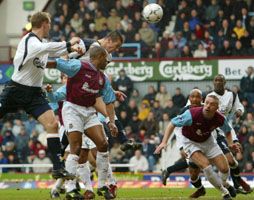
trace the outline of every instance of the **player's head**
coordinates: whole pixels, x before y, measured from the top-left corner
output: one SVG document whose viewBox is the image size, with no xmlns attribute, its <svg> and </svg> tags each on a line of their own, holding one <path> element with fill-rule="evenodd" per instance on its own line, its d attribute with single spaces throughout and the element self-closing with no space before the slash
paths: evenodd
<svg viewBox="0 0 254 200">
<path fill-rule="evenodd" d="M 36 30 L 40 29 L 42 32 L 42 36 L 44 37 L 48 37 L 49 32 L 51 24 L 50 14 L 46 12 L 38 12 L 33 15 L 32 14 L 31 20 L 32 30 Z"/>
<path fill-rule="evenodd" d="M 203 109 L 203 113 L 206 118 L 212 118 L 217 110 L 218 110 L 219 106 L 219 100 L 217 96 L 213 95 L 208 95 L 205 100 Z"/>
<path fill-rule="evenodd" d="M 226 81 L 224 75 L 220 74 L 219 74 L 215 76 L 213 81 L 214 87 L 214 91 L 218 93 L 224 93 Z"/>
<path fill-rule="evenodd" d="M 202 94 L 201 90 L 197 89 L 192 89 L 194 90 L 191 90 L 189 97 L 190 102 L 191 106 L 201 106 L 202 100 Z"/>
<path fill-rule="evenodd" d="M 91 48 L 90 53 L 90 60 L 93 65 L 99 70 L 104 70 L 106 67 L 108 63 L 107 56 L 108 55 L 106 50 L 103 47 L 99 46 L 95 46 Z"/>
<path fill-rule="evenodd" d="M 98 41 L 100 41 L 102 46 L 109 52 L 107 53 L 111 53 L 115 51 L 118 51 L 122 44 L 123 44 L 124 40 L 124 39 L 120 32 L 118 31 L 114 31 L 110 32 L 110 33 L 100 40 Z"/>
</svg>

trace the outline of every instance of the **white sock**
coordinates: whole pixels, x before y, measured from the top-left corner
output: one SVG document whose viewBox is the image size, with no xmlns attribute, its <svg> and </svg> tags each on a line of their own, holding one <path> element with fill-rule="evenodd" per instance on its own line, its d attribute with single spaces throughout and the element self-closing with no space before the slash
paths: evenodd
<svg viewBox="0 0 254 200">
<path fill-rule="evenodd" d="M 52 186 L 52 190 L 60 190 L 64 182 L 65 181 L 61 178 L 58 178 L 55 183 L 53 187 Z"/>
<path fill-rule="evenodd" d="M 106 183 L 108 171 L 109 160 L 109 156 L 108 152 L 101 152 L 97 151 L 96 166 L 97 164 L 98 174 L 98 188 L 100 188 L 106 185 Z"/>
<path fill-rule="evenodd" d="M 77 168 L 78 164 L 78 161 L 79 157 L 77 155 L 73 154 L 69 154 L 66 160 L 65 166 L 66 164 L 66 170 L 70 173 L 76 175 Z M 74 179 L 75 180 L 70 180 L 66 181 L 66 192 L 69 192 L 75 189 L 76 189 L 76 180 Z"/>
<path fill-rule="evenodd" d="M 229 171 L 226 173 L 219 172 L 219 175 L 222 181 L 223 186 L 228 187 L 229 185 L 227 182 L 227 180 L 229 176 Z"/>
<path fill-rule="evenodd" d="M 88 162 L 81 164 L 79 164 L 77 170 L 77 174 L 81 180 L 84 184 L 85 185 L 85 189 L 88 190 L 93 191 L 91 179 L 91 173 Z"/>
<path fill-rule="evenodd" d="M 108 184 L 110 185 L 113 184 L 111 185 L 116 185 L 116 181 L 113 175 L 112 168 L 110 165 L 110 162 L 109 164 L 108 167 L 109 165 L 108 170 Z"/>
<path fill-rule="evenodd" d="M 219 190 L 224 194 L 222 195 L 228 194 L 228 190 L 222 185 L 222 181 L 220 177 L 214 172 L 212 166 L 210 165 L 204 169 L 203 170 L 205 176 L 214 187 Z"/>
</svg>

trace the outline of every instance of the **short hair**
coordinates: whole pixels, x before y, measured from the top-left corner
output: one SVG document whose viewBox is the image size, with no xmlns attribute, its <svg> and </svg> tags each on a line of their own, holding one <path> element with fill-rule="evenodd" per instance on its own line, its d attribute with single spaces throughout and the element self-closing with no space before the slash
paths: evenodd
<svg viewBox="0 0 254 200">
<path fill-rule="evenodd" d="M 90 51 L 90 59 L 93 60 L 94 60 L 102 55 L 106 55 L 107 53 L 107 52 L 103 47 L 99 46 L 95 46 L 91 48 Z"/>
<path fill-rule="evenodd" d="M 196 92 L 199 93 L 202 97 L 202 91 L 199 89 L 195 88 L 191 90 L 189 95 L 191 95 L 189 96 L 194 95 L 192 94 Z"/>
<path fill-rule="evenodd" d="M 124 39 L 122 34 L 118 31 L 112 31 L 106 35 L 105 38 L 110 38 L 114 43 L 116 41 L 120 41 L 122 44 L 124 41 Z"/>
<path fill-rule="evenodd" d="M 219 99 L 216 95 L 212 94 L 208 94 L 206 98 L 210 97 L 211 98 L 215 99 L 217 102 L 219 106 Z"/>
<path fill-rule="evenodd" d="M 49 22 L 51 17 L 49 13 L 45 12 L 38 12 L 34 14 L 33 14 L 31 18 L 32 29 L 33 28 L 40 28 L 42 26 L 43 22 Z"/>
<path fill-rule="evenodd" d="M 222 74 L 218 74 L 214 77 L 214 81 L 217 77 L 221 77 L 224 81 L 225 83 L 226 81 L 226 79 L 224 75 Z"/>
</svg>

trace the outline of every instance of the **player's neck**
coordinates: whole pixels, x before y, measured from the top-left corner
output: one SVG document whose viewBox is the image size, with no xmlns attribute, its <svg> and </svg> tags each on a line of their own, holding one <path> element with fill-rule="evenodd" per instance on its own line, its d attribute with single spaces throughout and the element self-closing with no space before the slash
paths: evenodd
<svg viewBox="0 0 254 200">
<path fill-rule="evenodd" d="M 35 29 L 31 31 L 41 40 L 44 38 L 43 32 L 39 29 Z"/>
<path fill-rule="evenodd" d="M 213 91 L 222 96 L 224 94 L 225 90 L 215 90 Z"/>
</svg>

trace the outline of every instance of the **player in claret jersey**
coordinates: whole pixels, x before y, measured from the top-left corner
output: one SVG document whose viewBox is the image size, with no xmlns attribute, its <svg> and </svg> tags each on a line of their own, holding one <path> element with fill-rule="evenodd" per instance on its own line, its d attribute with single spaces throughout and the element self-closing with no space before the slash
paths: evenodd
<svg viewBox="0 0 254 200">
<path fill-rule="evenodd" d="M 162 141 L 155 151 L 155 153 L 159 153 L 162 149 L 166 147 L 169 138 L 175 127 L 182 127 L 183 143 L 184 150 L 187 155 L 187 157 L 197 165 L 203 170 L 204 174 L 209 181 L 214 187 L 222 192 L 223 198 L 224 200 L 228 200 L 232 199 L 229 193 L 232 188 L 227 181 L 229 174 L 229 167 L 227 161 L 220 148 L 214 139 L 212 135 L 212 131 L 219 127 L 225 132 L 229 146 L 238 151 L 239 151 L 238 145 L 234 144 L 232 139 L 231 132 L 231 128 L 228 123 L 225 117 L 217 111 L 219 104 L 219 100 L 215 95 L 211 95 L 206 97 L 205 102 L 203 107 L 199 107 L 191 108 L 180 115 L 172 119 L 166 130 Z M 210 162 L 214 163 L 219 171 L 220 176 L 214 172 L 212 166 Z"/>
</svg>

